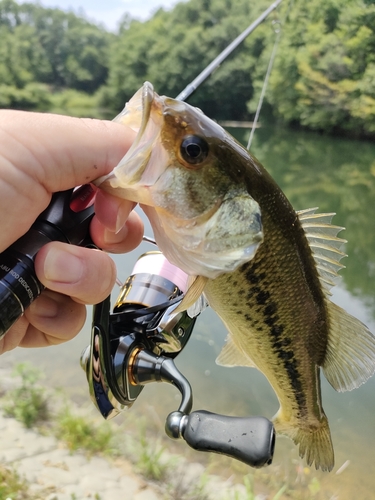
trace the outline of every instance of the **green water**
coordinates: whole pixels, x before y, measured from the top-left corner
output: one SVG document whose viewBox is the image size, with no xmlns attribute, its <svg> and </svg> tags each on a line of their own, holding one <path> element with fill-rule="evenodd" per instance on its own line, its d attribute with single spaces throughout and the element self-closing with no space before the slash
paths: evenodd
<svg viewBox="0 0 375 500">
<path fill-rule="evenodd" d="M 285 192 L 296 209 L 319 207 L 319 212 L 337 212 L 334 223 L 347 228 L 339 235 L 348 240 L 345 251 L 350 256 L 342 261 L 346 267 L 341 273 L 342 281 L 333 291 L 333 301 L 364 322 L 375 333 L 375 146 L 370 143 L 328 138 L 317 135 L 283 130 L 258 129 L 255 135 L 252 151 L 271 173 Z M 279 479 L 279 484 L 288 483 L 294 495 L 281 498 L 352 499 L 372 499 L 375 485 L 375 377 L 362 387 L 350 393 L 338 394 L 322 379 L 323 404 L 330 423 L 335 450 L 336 464 L 334 471 L 328 474 L 302 468 L 295 446 L 288 440 L 278 438 L 273 466 L 262 473 Z M 225 328 L 212 311 L 208 310 L 199 318 L 192 338 L 185 350 L 177 359 L 178 366 L 192 383 L 195 399 L 194 408 L 236 415 L 264 415 L 270 418 L 277 411 L 278 403 L 266 379 L 256 370 L 241 368 L 230 369 L 216 366 L 215 361 L 226 336 Z M 79 355 L 89 340 L 89 323 L 75 340 L 63 346 L 37 350 L 17 350 L 2 356 L 3 367 L 28 359 L 45 369 L 49 383 L 66 387 L 75 399 L 82 401 L 88 399 L 84 374 L 79 367 Z M 150 415 L 162 435 L 166 415 L 178 406 L 179 399 L 173 387 L 156 384 L 146 387 L 131 411 Z M 120 279 L 124 280 L 130 273 L 137 256 L 151 247 L 143 243 L 141 248 L 127 255 L 116 257 Z M 237 465 L 224 460 L 221 472 L 226 478 L 238 473 Z M 240 140 L 247 141 L 248 131 L 233 128 L 232 133 Z M 186 446 L 182 441 L 177 448 L 182 453 L 186 453 Z M 192 452 L 192 457 L 198 461 L 203 455 Z M 347 467 L 340 474 L 335 473 L 344 463 Z M 214 462 L 215 471 L 220 465 L 220 458 Z"/>
</svg>

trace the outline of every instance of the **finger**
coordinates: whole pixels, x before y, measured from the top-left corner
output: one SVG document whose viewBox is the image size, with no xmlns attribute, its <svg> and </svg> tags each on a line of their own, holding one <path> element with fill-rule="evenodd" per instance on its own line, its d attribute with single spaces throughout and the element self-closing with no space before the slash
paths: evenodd
<svg viewBox="0 0 375 500">
<path fill-rule="evenodd" d="M 112 253 L 121 253 L 128 252 L 136 248 L 141 243 L 144 231 L 143 222 L 137 213 L 131 212 L 122 228 L 116 232 L 112 231 L 106 227 L 96 218 L 93 219 L 90 229 L 92 239 L 97 246 L 102 249 Z"/>
<path fill-rule="evenodd" d="M 57 242 L 51 242 L 44 246 L 38 253 L 35 260 L 35 267 L 36 273 L 39 279 L 45 287 L 51 290 L 70 296 L 78 302 L 88 304 L 98 303 L 103 300 L 110 294 L 116 279 L 116 271 L 115 264 L 109 256 L 100 250 L 89 249 Z"/>
<path fill-rule="evenodd" d="M 0 210 L 2 214 L 12 206 L 12 217 L 4 218 L 0 240 L 1 249 L 5 249 L 19 237 L 25 233 L 35 219 L 47 206 L 51 197 L 51 193 L 68 189 L 91 181 L 111 171 L 126 153 L 132 143 L 135 133 L 123 125 L 108 121 L 81 119 L 57 115 L 33 113 L 1 109 L 0 114 Z M 19 221 L 15 225 L 14 220 Z"/>
<path fill-rule="evenodd" d="M 68 297 L 48 290 L 44 290 L 38 299 L 35 300 L 25 312 L 24 316 L 21 317 L 0 341 L 0 354 L 11 350 L 17 347 L 44 347 L 61 343 L 69 340 L 75 337 L 80 331 L 84 324 L 86 316 L 86 307 L 82 304 L 77 303 Z"/>
<path fill-rule="evenodd" d="M 86 317 L 86 307 L 82 304 L 75 302 L 71 298 L 49 290 L 45 290 L 37 300 L 33 302 L 29 308 L 25 311 L 25 317 L 30 323 L 19 345 L 22 347 L 42 347 L 52 345 L 56 345 L 74 338 L 83 327 Z"/>
<path fill-rule="evenodd" d="M 1 338 L 0 343 L 0 354 L 15 349 L 20 343 L 25 335 L 26 332 L 29 325 L 28 320 L 23 315 L 12 327 L 6 334 L 6 335 Z"/>
<path fill-rule="evenodd" d="M 123 227 L 131 212 L 134 208 L 136 204 L 133 202 L 116 197 L 98 188 L 95 199 L 95 213 L 98 219 L 102 224 L 113 232 L 118 232 Z"/>
</svg>

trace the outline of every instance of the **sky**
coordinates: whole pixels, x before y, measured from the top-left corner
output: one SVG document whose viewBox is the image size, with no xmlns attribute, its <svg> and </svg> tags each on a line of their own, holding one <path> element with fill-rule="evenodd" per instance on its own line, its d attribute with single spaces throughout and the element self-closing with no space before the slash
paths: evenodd
<svg viewBox="0 0 375 500">
<path fill-rule="evenodd" d="M 127 12 L 134 18 L 141 20 L 145 20 L 153 15 L 156 10 L 161 7 L 165 8 L 166 10 L 171 8 L 181 0 L 37 0 L 18 0 L 18 3 L 38 3 L 45 7 L 56 7 L 66 11 L 70 10 L 78 14 L 82 8 L 86 17 L 95 22 L 104 24 L 106 28 L 112 31 L 116 31 L 118 20 Z"/>
</svg>

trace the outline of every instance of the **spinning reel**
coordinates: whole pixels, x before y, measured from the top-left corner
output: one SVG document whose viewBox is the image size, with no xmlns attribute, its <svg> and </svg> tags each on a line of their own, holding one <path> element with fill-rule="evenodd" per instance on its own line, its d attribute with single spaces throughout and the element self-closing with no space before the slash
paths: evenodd
<svg viewBox="0 0 375 500">
<path fill-rule="evenodd" d="M 91 342 L 81 356 L 81 366 L 85 370 L 92 400 L 105 419 L 109 419 L 133 405 L 147 383 L 166 382 L 175 386 L 181 394 L 181 402 L 177 409 L 167 416 L 165 429 L 168 436 L 175 439 L 182 438 L 195 450 L 219 453 L 233 457 L 253 467 L 262 467 L 272 462 L 275 442 L 275 435 L 272 423 L 264 417 L 236 417 L 220 415 L 203 410 L 192 412 L 193 396 L 190 383 L 175 365 L 174 358 L 184 349 L 193 331 L 199 311 L 176 311 L 186 291 L 188 275 L 168 262 L 160 252 L 153 251 L 142 255 L 136 263 L 132 273 L 123 285 L 112 312 L 109 296 L 102 302 L 94 306 L 91 338 Z M 84 246 L 93 246 L 89 236 L 89 224 L 94 213 L 92 203 L 95 193 L 89 185 L 77 189 L 55 194 L 49 206 L 38 218 L 29 232 L 0 255 L 0 336 L 5 335 L 8 330 L 43 289 L 35 274 L 33 263 L 37 251 L 48 241 L 57 240 Z"/>
</svg>

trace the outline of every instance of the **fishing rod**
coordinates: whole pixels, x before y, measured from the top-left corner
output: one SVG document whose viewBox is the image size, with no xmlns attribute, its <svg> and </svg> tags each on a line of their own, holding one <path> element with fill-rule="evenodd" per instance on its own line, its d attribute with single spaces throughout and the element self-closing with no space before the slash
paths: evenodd
<svg viewBox="0 0 375 500">
<path fill-rule="evenodd" d="M 250 25 L 234 40 L 189 84 L 185 88 L 176 98 L 178 100 L 185 101 L 212 73 L 251 33 L 267 18 L 269 14 L 277 8 L 281 4 L 282 0 L 276 0 Z"/>
</svg>

